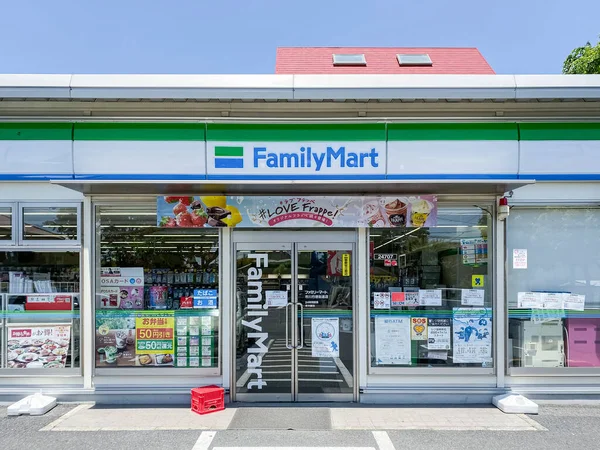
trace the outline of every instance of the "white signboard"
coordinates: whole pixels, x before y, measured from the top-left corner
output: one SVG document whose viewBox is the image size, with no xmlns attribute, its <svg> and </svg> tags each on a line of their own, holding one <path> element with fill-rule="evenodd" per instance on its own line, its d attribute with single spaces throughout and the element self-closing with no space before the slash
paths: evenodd
<svg viewBox="0 0 600 450">
<path fill-rule="evenodd" d="M 541 293 L 533 292 L 518 292 L 518 296 L 517 307 L 527 309 L 537 309 L 542 308 L 542 300 Z"/>
<path fill-rule="evenodd" d="M 431 289 L 429 290 L 419 290 L 419 304 L 422 306 L 442 306 L 442 291 L 439 289 Z"/>
<path fill-rule="evenodd" d="M 374 309 L 390 309 L 391 303 L 391 293 L 389 292 L 375 292 L 374 295 Z"/>
<path fill-rule="evenodd" d="M 461 294 L 461 305 L 466 306 L 484 306 L 484 297 L 485 291 L 481 289 L 462 289 Z"/>
<path fill-rule="evenodd" d="M 583 311 L 585 310 L 585 295 L 571 294 L 564 294 L 564 309 L 568 309 L 572 310 Z"/>
<path fill-rule="evenodd" d="M 492 329 L 491 310 L 484 308 L 453 308 L 453 362 L 458 363 L 477 363 L 488 364 L 492 356 Z"/>
<path fill-rule="evenodd" d="M 339 357 L 339 318 L 312 318 L 312 357 Z"/>
<path fill-rule="evenodd" d="M 268 307 L 283 307 L 287 305 L 288 301 L 288 291 L 265 291 L 265 295 L 266 303 Z"/>
<path fill-rule="evenodd" d="M 377 365 L 411 365 L 411 344 L 410 321 L 410 317 L 376 316 L 375 319 L 375 356 Z"/>
<path fill-rule="evenodd" d="M 428 318 L 428 343 L 427 348 L 430 350 L 449 350 L 451 342 L 451 320 L 448 318 Z"/>
<path fill-rule="evenodd" d="M 527 249 L 513 249 L 513 269 L 527 269 Z"/>
</svg>

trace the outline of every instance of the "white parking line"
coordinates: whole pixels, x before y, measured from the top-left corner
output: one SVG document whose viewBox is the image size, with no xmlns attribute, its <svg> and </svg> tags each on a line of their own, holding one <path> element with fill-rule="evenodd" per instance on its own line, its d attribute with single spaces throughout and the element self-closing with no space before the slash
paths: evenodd
<svg viewBox="0 0 600 450">
<path fill-rule="evenodd" d="M 265 449 L 272 450 L 377 450 L 372 447 L 214 447 L 213 450 L 267 450 Z"/>
<path fill-rule="evenodd" d="M 201 433 L 192 450 L 208 450 L 216 434 L 216 432 L 212 431 L 205 431 Z"/>
<path fill-rule="evenodd" d="M 395 448 L 393 444 L 386 431 L 372 431 L 374 437 L 380 450 L 395 450 Z"/>
<path fill-rule="evenodd" d="M 68 418 L 72 416 L 82 410 L 88 409 L 94 406 L 94 403 L 88 403 L 84 404 L 81 404 L 77 406 L 46 426 L 38 431 L 50 431 L 56 427 Z"/>
</svg>

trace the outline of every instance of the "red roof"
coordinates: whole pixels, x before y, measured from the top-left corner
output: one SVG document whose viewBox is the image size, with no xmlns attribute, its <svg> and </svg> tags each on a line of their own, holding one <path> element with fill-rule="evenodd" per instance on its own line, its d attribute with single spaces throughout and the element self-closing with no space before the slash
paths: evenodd
<svg viewBox="0 0 600 450">
<path fill-rule="evenodd" d="M 491 74 L 495 73 L 491 67 L 476 48 L 400 48 L 344 47 L 281 47 L 277 49 L 275 74 Z M 365 54 L 367 66 L 333 66 L 333 54 Z M 433 64 L 429 66 L 400 66 L 396 57 L 397 54 L 428 54 Z"/>
</svg>

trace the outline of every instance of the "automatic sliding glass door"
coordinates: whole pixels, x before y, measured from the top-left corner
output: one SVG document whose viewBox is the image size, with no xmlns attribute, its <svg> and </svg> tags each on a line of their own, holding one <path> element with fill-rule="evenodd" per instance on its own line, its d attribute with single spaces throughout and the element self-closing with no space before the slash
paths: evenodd
<svg viewBox="0 0 600 450">
<path fill-rule="evenodd" d="M 236 308 L 235 329 L 236 333 L 235 398 L 239 401 L 352 401 L 354 397 L 353 278 L 353 245 L 349 243 L 285 243 L 279 244 L 257 243 L 237 243 L 236 248 Z"/>
</svg>

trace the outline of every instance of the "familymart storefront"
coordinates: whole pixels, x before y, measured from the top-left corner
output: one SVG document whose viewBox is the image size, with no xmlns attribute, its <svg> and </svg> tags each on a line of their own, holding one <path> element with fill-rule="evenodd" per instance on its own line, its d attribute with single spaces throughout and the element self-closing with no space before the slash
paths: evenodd
<svg viewBox="0 0 600 450">
<path fill-rule="evenodd" d="M 3 393 L 22 392 L 42 386 L 58 395 L 86 397 L 112 403 L 152 393 L 156 402 L 184 399 L 190 387 L 215 383 L 225 386 L 233 401 L 413 401 L 419 398 L 482 401 L 503 390 L 506 367 L 506 310 L 504 292 L 504 222 L 497 220 L 497 198 L 532 181 L 519 175 L 518 125 L 513 123 L 445 124 L 346 123 L 340 124 L 89 123 L 3 124 L 3 144 L 13 155 L 37 151 L 27 178 L 18 164 L 2 188 L 8 201 L 0 205 L 4 224 L 2 279 L 3 320 L 0 383 Z"/>
</svg>

